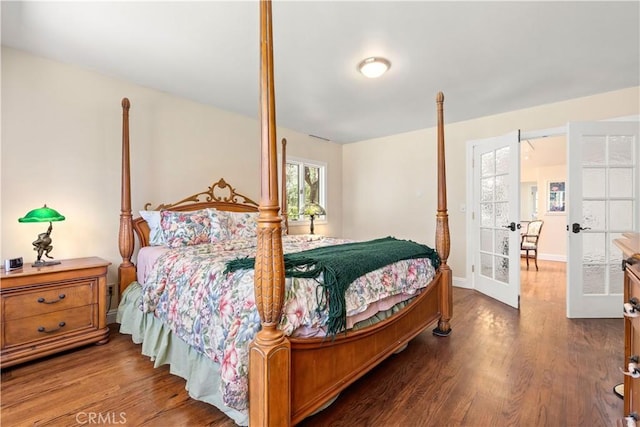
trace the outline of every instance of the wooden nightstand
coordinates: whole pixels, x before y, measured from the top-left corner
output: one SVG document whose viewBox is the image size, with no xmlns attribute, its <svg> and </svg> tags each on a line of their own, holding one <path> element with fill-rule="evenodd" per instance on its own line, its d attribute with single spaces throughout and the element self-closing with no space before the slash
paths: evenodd
<svg viewBox="0 0 640 427">
<path fill-rule="evenodd" d="M 109 341 L 109 330 L 106 323 L 106 280 L 107 268 L 111 263 L 97 257 L 62 260 L 61 264 L 36 268 L 26 264 L 23 269 L 11 272 L 2 272 L 0 279 L 1 328 L 0 333 L 0 367 L 6 367 L 90 343 L 103 344 Z"/>
</svg>

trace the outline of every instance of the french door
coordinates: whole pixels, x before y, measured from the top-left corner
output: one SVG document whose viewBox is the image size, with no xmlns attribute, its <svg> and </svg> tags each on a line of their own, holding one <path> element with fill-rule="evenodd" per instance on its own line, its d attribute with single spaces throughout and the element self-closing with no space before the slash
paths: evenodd
<svg viewBox="0 0 640 427">
<path fill-rule="evenodd" d="M 519 131 L 504 136 L 470 142 L 468 154 L 472 156 L 472 197 L 470 217 L 471 235 L 469 240 L 472 263 L 471 271 L 474 289 L 513 307 L 519 308 L 520 284 L 520 235 L 519 216 L 520 202 L 519 198 L 520 174 Z"/>
<path fill-rule="evenodd" d="M 639 201 L 640 197 L 640 154 L 638 122 L 591 122 L 587 123 L 568 123 L 568 134 L 567 232 L 568 238 L 567 293 L 567 316 L 571 318 L 595 318 L 622 317 L 623 291 L 623 273 L 621 269 L 622 254 L 612 241 L 624 232 L 639 231 L 640 223 Z"/>
</svg>

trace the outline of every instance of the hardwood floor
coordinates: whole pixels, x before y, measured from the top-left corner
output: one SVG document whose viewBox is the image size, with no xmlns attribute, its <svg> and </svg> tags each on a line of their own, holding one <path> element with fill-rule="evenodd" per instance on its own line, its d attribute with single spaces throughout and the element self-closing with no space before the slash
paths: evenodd
<svg viewBox="0 0 640 427">
<path fill-rule="evenodd" d="M 540 270 L 523 270 L 521 307 L 518 311 L 471 290 L 454 288 L 453 334 L 447 338 L 436 338 L 427 330 L 411 342 L 405 351 L 391 357 L 343 392 L 338 400 L 326 410 L 304 421 L 301 426 L 611 426 L 622 416 L 623 401 L 612 393 L 612 387 L 623 379 L 617 368 L 623 366 L 623 319 L 567 319 L 565 315 L 565 263 L 539 261 Z M 167 366 L 155 369 L 150 361 L 139 354 L 140 347 L 113 329 L 110 343 L 103 346 L 91 346 L 2 371 L 1 426 L 129 425 L 134 426 L 233 426 L 232 422 L 213 407 L 189 398 L 182 379 L 169 374 Z"/>
</svg>

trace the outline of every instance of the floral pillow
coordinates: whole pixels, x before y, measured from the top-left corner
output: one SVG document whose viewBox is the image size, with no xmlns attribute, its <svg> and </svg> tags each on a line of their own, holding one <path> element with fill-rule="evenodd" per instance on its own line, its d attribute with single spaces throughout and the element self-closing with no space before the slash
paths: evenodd
<svg viewBox="0 0 640 427">
<path fill-rule="evenodd" d="M 166 245 L 173 248 L 182 246 L 202 244 L 211 242 L 211 232 L 213 219 L 209 209 L 186 212 L 164 210 L 160 212 L 161 220 L 161 226 Z"/>
<path fill-rule="evenodd" d="M 229 238 L 228 222 L 229 220 L 226 212 L 218 211 L 214 209 L 209 209 L 209 214 L 211 218 L 210 239 L 212 243 L 228 240 Z"/>
<path fill-rule="evenodd" d="M 230 239 L 249 239 L 257 237 L 257 224 L 258 212 L 227 212 L 228 222 L 227 220 L 228 230 L 228 235 Z"/>
</svg>

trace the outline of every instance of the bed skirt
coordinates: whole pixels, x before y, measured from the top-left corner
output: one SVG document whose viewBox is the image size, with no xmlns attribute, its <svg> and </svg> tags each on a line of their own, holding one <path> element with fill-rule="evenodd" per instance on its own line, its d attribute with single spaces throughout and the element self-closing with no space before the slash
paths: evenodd
<svg viewBox="0 0 640 427">
<path fill-rule="evenodd" d="M 143 313 L 139 308 L 142 295 L 142 288 L 139 283 L 134 282 L 124 291 L 117 313 L 117 321 L 120 325 L 120 333 L 131 335 L 133 343 L 142 344 L 142 354 L 151 358 L 155 367 L 169 364 L 171 374 L 179 376 L 186 380 L 185 388 L 192 398 L 213 405 L 223 412 L 237 424 L 241 426 L 248 426 L 248 414 L 228 407 L 223 404 L 220 391 L 219 368 L 218 364 L 190 347 L 182 340 L 172 334 L 170 329 L 151 313 Z"/>
<path fill-rule="evenodd" d="M 117 313 L 117 321 L 120 325 L 120 333 L 131 335 L 133 343 L 142 344 L 141 353 L 151 359 L 156 367 L 168 364 L 171 374 L 179 376 L 187 381 L 185 387 L 191 398 L 211 404 L 216 407 L 240 426 L 247 426 L 249 422 L 248 412 L 242 412 L 224 405 L 220 391 L 220 365 L 195 350 L 178 337 L 174 335 L 168 327 L 151 313 L 143 313 L 140 309 L 142 294 L 142 287 L 138 282 L 134 282 L 124 291 Z M 358 330 L 382 321 L 400 311 L 409 304 L 415 297 L 398 303 L 391 307 L 355 324 L 352 330 Z M 320 412 L 331 404 L 332 400 L 314 413 Z"/>
</svg>

